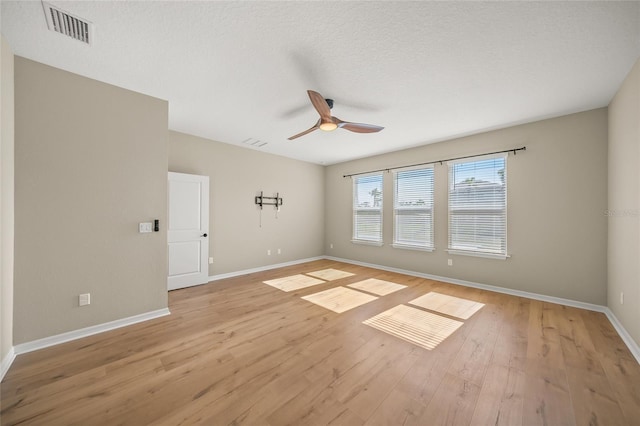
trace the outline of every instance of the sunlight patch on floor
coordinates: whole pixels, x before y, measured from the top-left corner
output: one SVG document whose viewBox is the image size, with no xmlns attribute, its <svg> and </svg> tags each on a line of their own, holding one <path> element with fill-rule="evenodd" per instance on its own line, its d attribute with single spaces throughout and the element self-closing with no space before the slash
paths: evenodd
<svg viewBox="0 0 640 426">
<path fill-rule="evenodd" d="M 347 285 L 349 287 L 364 291 L 375 294 L 379 296 L 384 296 L 389 294 L 403 289 L 408 286 L 397 284 L 392 282 L 371 278 L 365 280 Z"/>
<path fill-rule="evenodd" d="M 328 290 L 302 297 L 303 299 L 330 310 L 337 313 L 341 313 L 377 299 L 378 297 L 343 287 L 337 287 Z"/>
<path fill-rule="evenodd" d="M 304 288 L 310 287 L 316 285 L 325 283 L 325 281 L 307 276 L 305 275 L 300 274 L 266 281 L 262 282 L 266 284 L 279 289 L 283 291 L 288 292 Z"/>
<path fill-rule="evenodd" d="M 362 322 L 363 323 L 393 336 L 429 350 L 433 349 L 437 346 L 461 326 L 463 322 L 441 316 L 403 305 L 399 305 Z"/>
<path fill-rule="evenodd" d="M 410 304 L 433 311 L 465 320 L 469 318 L 483 307 L 485 304 L 469 300 L 434 292 L 430 292 L 409 302 Z"/>
<path fill-rule="evenodd" d="M 329 268 L 327 269 L 306 273 L 308 275 L 328 281 L 331 281 L 351 276 L 355 275 L 355 274 L 347 272 Z"/>
</svg>

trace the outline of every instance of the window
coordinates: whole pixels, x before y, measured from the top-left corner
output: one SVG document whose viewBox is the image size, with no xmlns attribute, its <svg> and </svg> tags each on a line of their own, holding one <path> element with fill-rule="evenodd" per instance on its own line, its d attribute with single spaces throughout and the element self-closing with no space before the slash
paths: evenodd
<svg viewBox="0 0 640 426">
<path fill-rule="evenodd" d="M 458 253 L 501 258 L 507 258 L 506 240 L 506 155 L 492 155 L 478 158 L 472 161 L 466 160 L 453 161 L 448 164 L 449 170 L 449 251 Z"/>
<path fill-rule="evenodd" d="M 360 243 L 366 243 L 382 245 L 382 230 L 383 174 L 376 174 L 372 175 L 353 177 L 353 242 Z"/>
<path fill-rule="evenodd" d="M 433 215 L 433 197 L 434 181 L 433 166 L 428 167 L 394 172 L 394 247 L 433 250 L 434 246 Z"/>
</svg>

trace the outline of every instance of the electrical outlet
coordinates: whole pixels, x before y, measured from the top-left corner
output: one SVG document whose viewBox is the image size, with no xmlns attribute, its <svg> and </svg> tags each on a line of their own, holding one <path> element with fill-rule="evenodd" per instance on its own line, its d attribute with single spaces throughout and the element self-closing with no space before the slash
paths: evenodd
<svg viewBox="0 0 640 426">
<path fill-rule="evenodd" d="M 270 256 L 271 255 L 271 251 L 269 248 L 267 251 L 267 255 Z"/>
<path fill-rule="evenodd" d="M 330 244 L 330 249 L 333 249 L 333 243 Z"/>
<path fill-rule="evenodd" d="M 281 250 L 279 247 L 277 250 L 277 254 L 280 255 L 281 254 Z"/>
<path fill-rule="evenodd" d="M 209 264 L 213 264 L 213 257 L 209 257 Z"/>
<path fill-rule="evenodd" d="M 152 223 L 150 222 L 145 222 L 143 223 L 139 223 L 139 233 L 151 233 L 152 231 Z"/>
<path fill-rule="evenodd" d="M 448 266 L 452 266 L 453 265 L 453 261 L 452 259 L 448 259 L 447 262 Z"/>
<path fill-rule="evenodd" d="M 87 294 L 80 294 L 79 297 L 79 306 L 85 306 L 90 304 L 90 293 L 85 293 Z"/>
<path fill-rule="evenodd" d="M 624 294 L 622 291 L 620 294 L 620 304 L 624 304 Z"/>
</svg>

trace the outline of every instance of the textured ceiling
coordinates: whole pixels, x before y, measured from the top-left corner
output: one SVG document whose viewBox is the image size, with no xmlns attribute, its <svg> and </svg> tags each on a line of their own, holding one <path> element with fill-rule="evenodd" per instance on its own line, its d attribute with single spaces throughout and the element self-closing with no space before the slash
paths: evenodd
<svg viewBox="0 0 640 426">
<path fill-rule="evenodd" d="M 2 1 L 1 31 L 17 55 L 169 101 L 169 128 L 242 147 L 248 138 L 268 143 L 258 150 L 322 164 L 330 164 L 506 126 L 606 106 L 640 54 L 640 2 L 330 2 L 182 2 L 118 1 L 74 2 L 51 0 L 52 4 L 95 24 L 94 45 L 88 46 L 48 30 L 40 1 Z M 332 113 L 344 120 L 382 125 L 386 128 L 378 134 L 356 134 L 340 129 L 333 132 L 318 131 L 290 142 L 286 138 L 312 126 L 318 118 L 307 97 L 306 90 L 311 88 L 336 101 Z"/>
</svg>

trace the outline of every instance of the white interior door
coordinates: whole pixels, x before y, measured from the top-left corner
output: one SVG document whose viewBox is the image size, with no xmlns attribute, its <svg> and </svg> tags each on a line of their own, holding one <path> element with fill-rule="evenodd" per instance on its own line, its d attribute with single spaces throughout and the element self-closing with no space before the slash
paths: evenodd
<svg viewBox="0 0 640 426">
<path fill-rule="evenodd" d="M 196 175 L 168 172 L 168 198 L 169 202 L 168 221 L 168 289 L 172 290 L 202 284 L 208 282 L 209 222 L 209 177 Z"/>
</svg>

